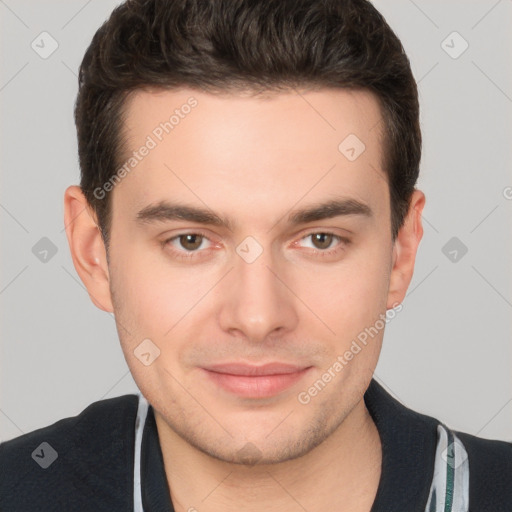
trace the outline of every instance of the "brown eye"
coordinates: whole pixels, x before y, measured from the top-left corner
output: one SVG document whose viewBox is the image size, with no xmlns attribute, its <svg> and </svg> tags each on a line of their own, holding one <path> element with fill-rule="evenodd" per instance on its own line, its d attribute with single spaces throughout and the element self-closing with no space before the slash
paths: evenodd
<svg viewBox="0 0 512 512">
<path fill-rule="evenodd" d="M 188 251 L 194 251 L 200 247 L 204 237 L 198 234 L 186 234 L 178 236 L 178 239 L 181 246 Z"/>
<path fill-rule="evenodd" d="M 315 233 L 310 235 L 313 244 L 315 248 L 324 250 L 330 248 L 333 241 L 333 235 L 328 233 Z"/>
</svg>

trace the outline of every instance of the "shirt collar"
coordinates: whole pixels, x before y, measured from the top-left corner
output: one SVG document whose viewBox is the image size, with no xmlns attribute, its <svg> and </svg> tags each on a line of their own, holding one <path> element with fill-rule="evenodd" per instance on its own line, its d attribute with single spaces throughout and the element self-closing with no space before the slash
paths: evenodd
<svg viewBox="0 0 512 512">
<path fill-rule="evenodd" d="M 437 438 L 437 429 L 438 421 L 433 418 L 410 410 L 389 394 L 376 380 L 372 379 L 371 383 L 364 396 L 365 404 L 377 427 L 382 445 L 382 468 L 380 482 L 371 512 L 389 512 L 393 511 L 424 512 L 429 497 L 430 487 L 433 479 Z"/>
<path fill-rule="evenodd" d="M 141 490 L 143 507 L 145 512 L 174 512 L 170 497 L 170 493 L 164 467 L 163 457 L 158 436 L 158 432 L 154 415 L 153 407 L 150 405 L 148 409 L 142 440 L 141 453 Z"/>
</svg>

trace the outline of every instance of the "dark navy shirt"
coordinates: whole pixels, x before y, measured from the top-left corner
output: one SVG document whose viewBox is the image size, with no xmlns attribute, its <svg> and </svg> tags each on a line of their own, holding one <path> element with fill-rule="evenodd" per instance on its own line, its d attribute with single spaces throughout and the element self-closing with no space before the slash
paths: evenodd
<svg viewBox="0 0 512 512">
<path fill-rule="evenodd" d="M 93 403 L 77 416 L 61 420 L 53 424 L 0 444 L 0 512 L 47 512 L 52 511 L 131 512 L 138 509 L 147 512 L 174 512 L 170 496 L 153 410 L 142 395 L 132 394 Z M 410 410 L 390 395 L 374 378 L 363 398 L 377 428 L 382 442 L 382 472 L 375 500 L 370 512 L 512 512 L 512 443 L 482 439 L 468 434 L 453 431 L 436 419 Z M 134 498 L 137 494 L 142 502 L 138 506 Z"/>
</svg>

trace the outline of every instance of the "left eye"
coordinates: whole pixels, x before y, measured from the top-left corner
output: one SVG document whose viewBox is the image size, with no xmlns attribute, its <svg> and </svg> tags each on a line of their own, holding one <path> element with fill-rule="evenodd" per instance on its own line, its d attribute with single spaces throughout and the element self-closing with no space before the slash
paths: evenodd
<svg viewBox="0 0 512 512">
<path fill-rule="evenodd" d="M 169 243 L 178 249 L 184 249 L 188 252 L 194 252 L 201 248 L 202 245 L 207 239 L 204 235 L 192 233 L 186 234 L 179 235 L 168 240 Z M 176 246 L 177 243 L 180 246 Z"/>
<path fill-rule="evenodd" d="M 302 238 L 301 240 L 311 239 L 311 243 L 313 244 L 312 249 L 318 249 L 324 251 L 331 248 L 333 241 L 337 240 L 341 242 L 341 237 L 338 236 L 331 233 L 318 232 L 320 233 L 312 233 Z"/>
</svg>

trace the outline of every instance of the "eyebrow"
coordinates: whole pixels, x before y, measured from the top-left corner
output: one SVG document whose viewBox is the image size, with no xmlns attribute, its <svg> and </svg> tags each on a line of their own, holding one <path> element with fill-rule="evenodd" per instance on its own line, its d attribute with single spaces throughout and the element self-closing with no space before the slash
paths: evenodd
<svg viewBox="0 0 512 512">
<path fill-rule="evenodd" d="M 220 227 L 225 227 L 232 232 L 234 224 L 231 219 L 222 217 L 207 208 L 198 207 L 162 201 L 156 204 L 146 206 L 137 213 L 136 220 L 142 224 L 179 220 Z M 358 200 L 350 198 L 332 200 L 311 206 L 304 209 L 292 211 L 288 216 L 288 223 L 293 226 L 341 216 L 359 215 L 368 218 L 373 216 L 373 211 L 368 205 Z"/>
<path fill-rule="evenodd" d="M 368 205 L 358 200 L 349 198 L 351 199 L 341 199 L 333 200 L 323 203 L 311 206 L 307 208 L 293 212 L 288 218 L 288 222 L 293 225 L 302 224 L 341 216 L 358 215 L 369 218 L 373 216 L 373 212 Z"/>
</svg>

